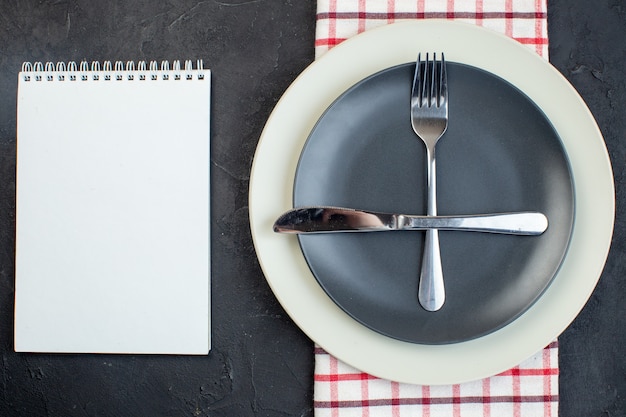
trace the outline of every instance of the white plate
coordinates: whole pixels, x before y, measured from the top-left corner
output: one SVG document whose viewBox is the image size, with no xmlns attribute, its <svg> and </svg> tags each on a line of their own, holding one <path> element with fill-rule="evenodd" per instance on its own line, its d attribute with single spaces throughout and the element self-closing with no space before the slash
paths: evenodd
<svg viewBox="0 0 626 417">
<path fill-rule="evenodd" d="M 585 304 L 600 277 L 611 242 L 614 217 L 614 191 L 612 171 L 604 141 L 592 115 L 578 94 L 558 71 L 528 48 L 504 36 L 470 24 L 436 20 L 426 20 L 393 24 L 366 32 L 340 44 L 310 66 L 294 81 L 273 110 L 260 139 L 252 167 L 249 199 L 251 230 L 258 258 L 267 280 L 277 298 L 295 323 L 314 341 L 330 353 L 352 366 L 376 376 L 401 382 L 420 384 L 452 384 L 491 376 L 516 365 L 554 340 L 573 320 Z M 414 61 L 419 51 L 444 51 L 447 59 L 484 69 L 510 82 L 532 99 L 549 118 L 562 140 L 571 164 L 576 196 L 575 202 L 576 212 L 570 247 L 557 276 L 541 298 L 520 317 L 500 330 L 470 341 L 445 345 L 423 345 L 399 341 L 379 334 L 358 323 L 339 308 L 319 286 L 307 266 L 295 236 L 275 234 L 272 230 L 273 221 L 283 212 L 291 208 L 293 184 L 297 162 L 303 146 L 314 124 L 333 101 L 351 86 L 366 77 L 391 66 Z"/>
</svg>

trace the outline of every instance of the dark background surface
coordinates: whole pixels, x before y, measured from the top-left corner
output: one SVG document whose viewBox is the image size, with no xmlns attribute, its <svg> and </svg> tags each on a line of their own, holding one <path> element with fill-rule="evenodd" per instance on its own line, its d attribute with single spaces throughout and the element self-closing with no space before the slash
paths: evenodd
<svg viewBox="0 0 626 417">
<path fill-rule="evenodd" d="M 313 60 L 315 2 L 307 0 L 232 0 L 184 1 L 0 0 L 0 353 L 0 416 L 312 416 L 313 345 L 286 315 L 270 291 L 257 262 L 249 230 L 247 196 L 251 163 L 260 132 L 276 101 L 296 76 Z M 23 61 L 164 60 L 201 58 L 213 71 L 212 148 L 212 189 L 213 349 L 207 357 L 157 356 L 15 354 L 13 349 L 16 99 L 17 75 Z M 615 171 L 617 212 L 614 240 L 603 276 L 584 310 L 560 338 L 560 415 L 564 417 L 626 416 L 626 280 L 625 276 L 624 191 L 626 76 L 626 3 L 621 0 L 549 0 L 548 9 L 551 62 L 570 80 L 588 104 L 605 137 Z"/>
</svg>

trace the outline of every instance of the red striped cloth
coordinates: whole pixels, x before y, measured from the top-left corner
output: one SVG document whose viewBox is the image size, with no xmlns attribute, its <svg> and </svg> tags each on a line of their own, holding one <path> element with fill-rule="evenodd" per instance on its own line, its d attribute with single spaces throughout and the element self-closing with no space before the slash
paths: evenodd
<svg viewBox="0 0 626 417">
<path fill-rule="evenodd" d="M 314 404 L 316 417 L 445 417 L 558 417 L 558 344 L 556 341 L 510 370 L 483 380 L 444 386 L 425 386 L 400 383 L 374 377 L 351 367 L 318 347 L 315 351 Z M 526 45 L 547 59 L 548 49 L 546 0 L 317 0 L 316 58 L 344 40 L 371 28 L 407 19 L 440 18 L 455 19 L 474 23 L 503 33 Z"/>
<path fill-rule="evenodd" d="M 317 57 L 342 41 L 356 34 L 378 26 L 404 20 L 430 18 L 444 18 L 470 22 L 505 34 L 532 48 L 542 56 L 548 58 L 547 16 L 545 0 L 317 0 L 317 18 L 315 47 Z"/>
<path fill-rule="evenodd" d="M 324 417 L 487 417 L 558 417 L 558 343 L 554 342 L 514 368 L 489 378 L 460 384 L 435 386 L 405 384 L 378 378 L 351 367 L 317 346 L 315 350 L 314 399 L 315 417 Z"/>
</svg>

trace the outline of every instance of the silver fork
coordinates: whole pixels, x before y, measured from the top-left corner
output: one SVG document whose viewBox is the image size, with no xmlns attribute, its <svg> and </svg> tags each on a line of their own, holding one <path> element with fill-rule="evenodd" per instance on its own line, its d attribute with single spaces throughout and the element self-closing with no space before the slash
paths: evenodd
<svg viewBox="0 0 626 417">
<path fill-rule="evenodd" d="M 437 61 L 436 53 L 434 53 L 431 61 L 426 53 L 426 60 L 422 61 L 420 53 L 417 58 L 411 98 L 411 119 L 413 130 L 426 146 L 427 154 L 427 180 L 428 184 L 427 211 L 428 216 L 437 216 L 436 187 L 436 164 L 435 149 L 438 141 L 447 129 L 448 121 L 448 103 L 447 80 L 444 55 L 441 53 L 441 60 Z M 437 311 L 443 306 L 445 299 L 445 292 L 439 244 L 438 229 L 428 229 L 426 233 L 418 293 L 419 302 L 427 311 Z"/>
</svg>

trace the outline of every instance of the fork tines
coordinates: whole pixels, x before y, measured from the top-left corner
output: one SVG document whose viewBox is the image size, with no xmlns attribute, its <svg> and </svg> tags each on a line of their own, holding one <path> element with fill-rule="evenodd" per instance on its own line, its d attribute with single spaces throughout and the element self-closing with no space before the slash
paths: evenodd
<svg viewBox="0 0 626 417">
<path fill-rule="evenodd" d="M 447 92 L 446 89 L 446 73 L 445 58 L 443 53 L 441 53 L 441 60 L 437 61 L 437 54 L 433 52 L 433 58 L 431 61 L 427 52 L 426 59 L 423 61 L 419 52 L 417 62 L 418 67 L 415 72 L 413 84 L 413 91 L 416 91 L 416 86 L 419 87 L 418 101 L 416 104 L 420 107 L 440 107 L 446 99 Z"/>
</svg>

